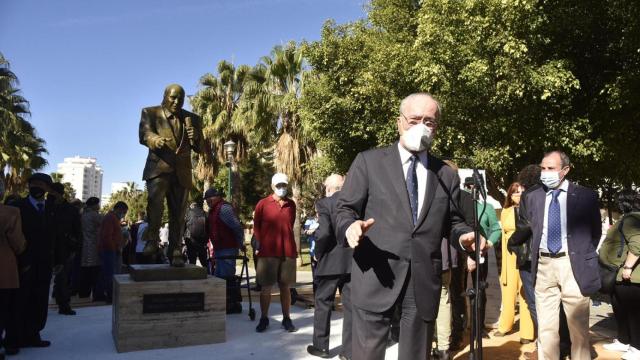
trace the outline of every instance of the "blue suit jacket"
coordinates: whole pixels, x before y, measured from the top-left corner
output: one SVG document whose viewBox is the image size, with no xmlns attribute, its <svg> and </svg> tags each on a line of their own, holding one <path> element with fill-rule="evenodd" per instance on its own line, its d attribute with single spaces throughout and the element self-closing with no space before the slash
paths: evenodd
<svg viewBox="0 0 640 360">
<path fill-rule="evenodd" d="M 588 296 L 598 291 L 600 287 L 598 256 L 596 250 L 601 234 L 601 223 L 599 209 L 598 196 L 596 192 L 588 188 L 573 183 L 569 183 L 567 195 L 567 244 L 573 275 L 583 295 Z M 545 208 L 546 187 L 540 186 L 524 194 L 520 205 L 519 224 L 529 224 L 532 236 L 531 249 L 532 270 L 533 274 L 537 274 L 539 256 Z"/>
</svg>

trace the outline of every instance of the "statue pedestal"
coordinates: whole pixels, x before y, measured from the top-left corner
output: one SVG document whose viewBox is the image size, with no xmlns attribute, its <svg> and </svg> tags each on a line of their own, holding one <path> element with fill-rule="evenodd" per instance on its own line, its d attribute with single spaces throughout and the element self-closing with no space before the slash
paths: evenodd
<svg viewBox="0 0 640 360">
<path fill-rule="evenodd" d="M 121 352 L 217 343 L 225 341 L 226 284 L 224 280 L 209 276 L 204 271 L 205 278 L 194 278 L 193 274 L 202 274 L 193 265 L 182 268 L 171 268 L 167 265 L 133 265 L 132 274 L 137 271 L 136 278 L 146 279 L 149 281 L 135 281 L 131 275 L 114 275 L 112 333 L 117 351 Z M 191 273 L 191 279 L 176 280 L 175 277 L 178 272 Z M 173 280 L 162 280 L 169 277 Z"/>
</svg>

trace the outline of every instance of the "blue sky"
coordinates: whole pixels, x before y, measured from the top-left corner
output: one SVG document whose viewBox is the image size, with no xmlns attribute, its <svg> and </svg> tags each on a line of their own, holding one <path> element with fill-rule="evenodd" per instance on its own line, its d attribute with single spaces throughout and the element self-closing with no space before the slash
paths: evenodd
<svg viewBox="0 0 640 360">
<path fill-rule="evenodd" d="M 31 121 L 47 143 L 49 166 L 44 170 L 51 173 L 64 158 L 77 155 L 95 157 L 104 170 L 103 193 L 109 193 L 111 182 L 134 181 L 140 183 L 147 149 L 138 143 L 137 131 L 141 108 L 160 104 L 164 87 L 171 83 L 180 83 L 190 95 L 198 89 L 198 79 L 207 72 L 214 73 L 218 62 L 224 59 L 239 64 L 254 65 L 276 45 L 292 40 L 318 40 L 323 23 L 328 19 L 343 23 L 365 17 L 365 0 L 183 0 L 179 1 L 151 0 L 116 0 L 102 1 L 72 0 L 59 1 L 33 0 L 1 0 L 0 5 L 0 49 L 20 80 L 20 87 L 31 106 Z"/>
</svg>

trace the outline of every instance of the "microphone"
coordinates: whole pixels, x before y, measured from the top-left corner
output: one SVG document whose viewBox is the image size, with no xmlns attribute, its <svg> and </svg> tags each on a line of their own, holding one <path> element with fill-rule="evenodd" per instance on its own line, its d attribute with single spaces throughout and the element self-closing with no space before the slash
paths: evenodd
<svg viewBox="0 0 640 360">
<path fill-rule="evenodd" d="M 185 116 L 185 126 L 188 128 L 193 128 L 192 120 L 191 117 L 187 116 L 186 118 Z M 189 139 L 191 147 L 192 146 L 194 145 L 193 140 L 194 139 Z"/>
<path fill-rule="evenodd" d="M 484 179 L 480 173 L 477 169 L 474 169 L 472 177 L 473 177 L 474 183 L 474 184 L 479 191 L 482 196 L 482 197 L 486 199 L 486 189 L 484 183 Z"/>
</svg>

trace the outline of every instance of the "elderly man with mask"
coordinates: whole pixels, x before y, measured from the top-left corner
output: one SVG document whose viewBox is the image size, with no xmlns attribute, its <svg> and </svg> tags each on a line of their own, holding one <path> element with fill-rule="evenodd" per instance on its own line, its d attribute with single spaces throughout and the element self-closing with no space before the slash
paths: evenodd
<svg viewBox="0 0 640 360">
<path fill-rule="evenodd" d="M 290 286 L 296 282 L 296 261 L 297 255 L 293 229 L 296 216 L 296 203 L 287 197 L 288 189 L 288 177 L 282 173 L 277 173 L 272 177 L 271 186 L 273 193 L 260 200 L 254 210 L 254 232 L 258 249 L 256 253 L 259 258 L 256 275 L 257 281 L 261 286 L 260 305 L 262 314 L 256 332 L 264 332 L 269 324 L 268 313 L 271 296 L 271 288 L 277 283 L 280 290 L 280 297 L 283 315 L 282 327 L 289 332 L 297 331 L 290 318 L 291 295 Z"/>
<path fill-rule="evenodd" d="M 243 228 L 230 203 L 226 202 L 223 198 L 224 194 L 219 189 L 211 188 L 205 192 L 204 198 L 209 208 L 206 225 L 206 232 L 213 247 L 215 258 L 215 265 L 214 276 L 225 279 L 227 283 L 227 313 L 238 313 L 242 311 L 239 278 L 235 277 L 236 267 L 236 259 L 240 249 L 245 250 Z"/>
<path fill-rule="evenodd" d="M 342 353 L 338 355 L 340 359 L 351 359 L 351 326 L 350 275 L 353 252 L 346 242 L 343 234 L 336 235 L 336 201 L 345 179 L 339 174 L 331 174 L 325 181 L 325 191 L 326 197 L 317 201 L 316 206 L 319 219 L 319 226 L 315 233 L 317 237 L 315 254 L 317 261 L 315 273 L 317 277 L 317 287 L 315 294 L 313 344 L 307 347 L 307 353 L 323 358 L 330 358 L 329 343 L 331 312 L 335 300 L 336 290 L 340 289 L 344 313 L 342 332 Z"/>
<path fill-rule="evenodd" d="M 526 223 L 531 236 L 531 272 L 534 281 L 536 310 L 538 323 L 538 350 L 544 359 L 556 359 L 560 357 L 560 338 L 558 334 L 560 323 L 560 313 L 561 305 L 566 315 L 571 341 L 571 358 L 579 360 L 584 359 L 591 359 L 589 335 L 589 326 L 590 296 L 599 290 L 600 284 L 598 261 L 596 250 L 602 231 L 597 193 L 591 189 L 575 184 L 566 178 L 571 168 L 570 158 L 562 151 L 552 151 L 545 154 L 540 164 L 541 171 L 540 178 L 542 185 L 524 193 L 521 198 L 518 228 Z M 537 358 L 537 353 L 531 356 Z"/>
<path fill-rule="evenodd" d="M 471 250 L 474 243 L 474 232 L 465 223 L 458 210 L 460 181 L 456 172 L 428 151 L 441 119 L 441 111 L 438 103 L 430 94 L 418 93 L 407 96 L 401 103 L 396 123 L 400 137 L 399 141 L 387 147 L 366 151 L 357 155 L 349 170 L 345 184 L 338 198 L 338 233 L 343 234 L 354 251 L 351 273 L 353 324 L 353 359 L 370 360 L 384 360 L 391 317 L 396 304 L 401 307 L 398 359 L 402 360 L 430 358 L 434 325 L 440 300 L 442 264 L 441 239 L 448 236 L 459 249 Z"/>
</svg>

